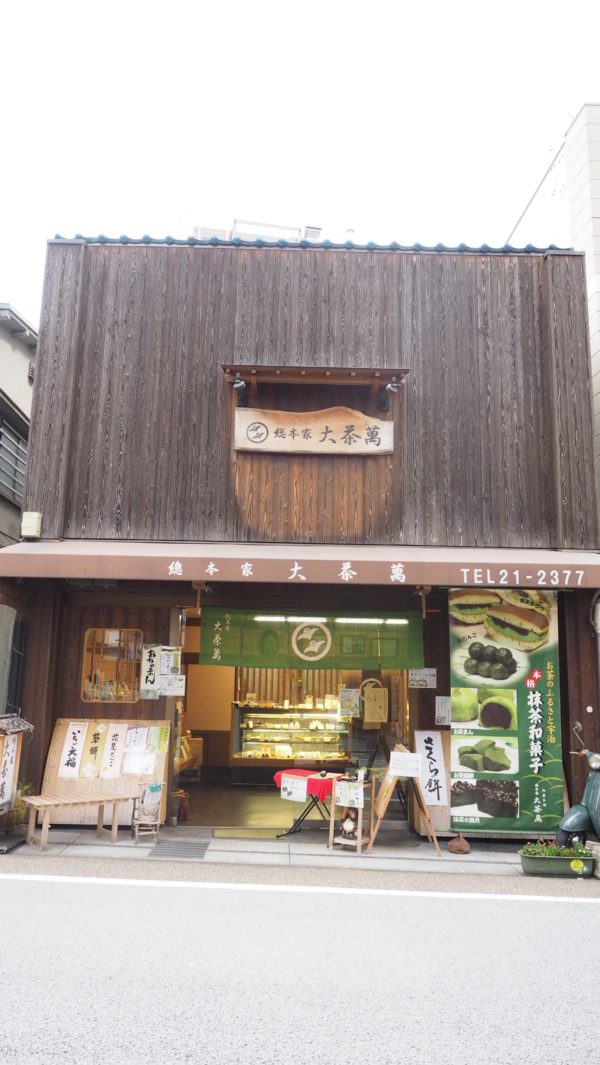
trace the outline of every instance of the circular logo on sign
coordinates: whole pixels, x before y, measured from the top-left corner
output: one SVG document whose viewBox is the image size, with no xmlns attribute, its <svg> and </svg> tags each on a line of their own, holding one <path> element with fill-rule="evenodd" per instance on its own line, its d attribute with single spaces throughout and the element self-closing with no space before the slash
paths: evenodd
<svg viewBox="0 0 600 1065">
<path fill-rule="evenodd" d="M 332 645 L 332 636 L 327 626 L 321 623 L 304 623 L 297 626 L 292 635 L 292 648 L 295 654 L 305 661 L 310 662 L 318 661 L 327 655 Z"/>
<path fill-rule="evenodd" d="M 269 431 L 266 425 L 259 421 L 254 421 L 247 427 L 246 434 L 249 440 L 254 443 L 261 443 L 265 441 L 269 435 Z"/>
<path fill-rule="evenodd" d="M 579 873 L 583 871 L 584 867 L 584 863 L 579 859 L 575 859 L 570 862 L 570 866 L 573 871 Z"/>
</svg>

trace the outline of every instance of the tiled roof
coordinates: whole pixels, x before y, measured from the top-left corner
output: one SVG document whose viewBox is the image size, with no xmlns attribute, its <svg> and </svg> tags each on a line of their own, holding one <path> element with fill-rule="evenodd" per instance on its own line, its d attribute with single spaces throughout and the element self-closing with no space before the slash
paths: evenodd
<svg viewBox="0 0 600 1065">
<path fill-rule="evenodd" d="M 573 250 L 552 245 L 540 247 L 530 244 L 520 248 L 507 245 L 500 247 L 492 247 L 486 244 L 474 247 L 462 243 L 456 246 L 447 246 L 442 243 L 430 246 L 419 244 L 403 245 L 395 241 L 385 244 L 370 241 L 364 244 L 358 244 L 351 241 L 337 243 L 330 240 L 316 241 L 303 239 L 298 241 L 289 241 L 282 239 L 271 241 L 258 237 L 252 240 L 246 240 L 236 237 L 229 240 L 217 237 L 202 239 L 192 236 L 183 239 L 166 236 L 162 238 L 154 238 L 148 235 L 136 238 L 125 235 L 114 238 L 103 235 L 88 237 L 78 234 L 73 238 L 65 238 L 57 234 L 54 240 L 67 242 L 80 241 L 90 244 L 127 245 L 216 246 L 254 248 L 306 248 L 334 250 L 425 252 L 504 254 L 541 254 L 551 251 L 565 252 Z"/>
</svg>

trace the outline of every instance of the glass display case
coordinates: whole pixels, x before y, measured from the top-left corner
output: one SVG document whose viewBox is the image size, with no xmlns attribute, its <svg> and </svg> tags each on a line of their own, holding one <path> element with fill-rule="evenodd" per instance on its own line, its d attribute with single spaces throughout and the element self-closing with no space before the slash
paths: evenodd
<svg viewBox="0 0 600 1065">
<path fill-rule="evenodd" d="M 231 765 L 253 764 L 282 767 L 298 765 L 337 766 L 346 764 L 351 756 L 351 719 L 342 717 L 335 711 L 312 709 L 302 706 L 285 708 L 274 706 L 234 704 L 232 712 L 231 747 Z"/>
</svg>

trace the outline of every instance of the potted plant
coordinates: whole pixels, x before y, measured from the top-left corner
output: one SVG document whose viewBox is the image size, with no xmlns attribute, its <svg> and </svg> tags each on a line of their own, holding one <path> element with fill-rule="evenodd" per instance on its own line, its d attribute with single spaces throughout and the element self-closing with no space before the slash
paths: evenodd
<svg viewBox="0 0 600 1065">
<path fill-rule="evenodd" d="M 539 840 L 526 843 L 519 852 L 523 872 L 527 875 L 582 877 L 589 877 L 593 875 L 595 858 L 593 852 L 582 843 L 578 843 L 571 846 L 559 846 L 554 840 Z"/>
</svg>

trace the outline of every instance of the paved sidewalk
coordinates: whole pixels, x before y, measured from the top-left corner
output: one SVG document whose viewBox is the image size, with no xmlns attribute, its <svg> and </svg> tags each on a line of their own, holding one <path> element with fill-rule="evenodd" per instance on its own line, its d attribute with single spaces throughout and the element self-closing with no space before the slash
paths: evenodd
<svg viewBox="0 0 600 1065">
<path fill-rule="evenodd" d="M 405 831 L 381 831 L 372 852 L 359 855 L 349 848 L 337 846 L 329 850 L 327 829 L 316 822 L 314 826 L 282 839 L 214 838 L 212 828 L 179 826 L 175 828 L 161 827 L 159 842 L 144 840 L 135 845 L 127 828 L 120 829 L 117 844 L 105 837 L 99 837 L 93 828 L 54 828 L 50 830 L 48 848 L 43 852 L 36 846 L 21 845 L 6 855 L 0 855 L 0 871 L 7 871 L 9 855 L 19 856 L 21 866 L 31 859 L 57 858 L 136 860 L 154 867 L 158 861 L 201 863 L 205 865 L 243 865 L 299 868 L 344 869 L 453 874 L 483 874 L 507 877 L 522 877 L 517 841 L 504 842 L 481 840 L 471 840 L 471 854 L 454 856 L 447 851 L 447 840 L 440 840 L 441 858 L 428 841 Z"/>
</svg>

